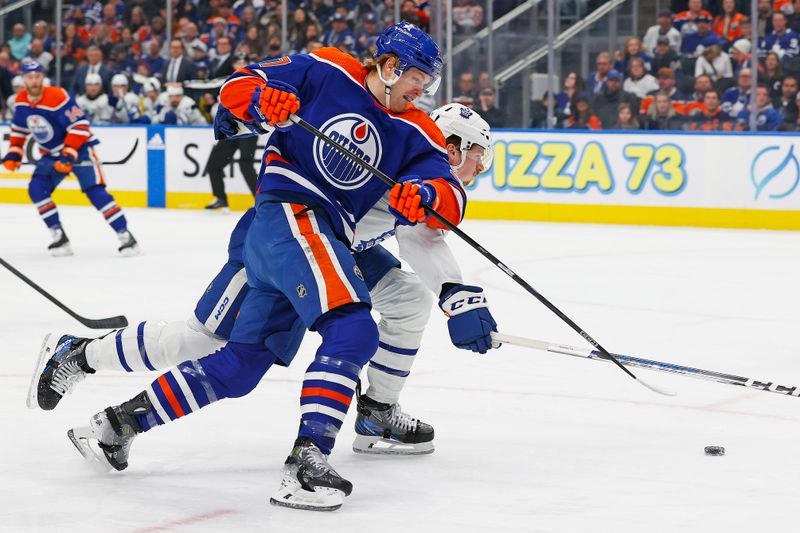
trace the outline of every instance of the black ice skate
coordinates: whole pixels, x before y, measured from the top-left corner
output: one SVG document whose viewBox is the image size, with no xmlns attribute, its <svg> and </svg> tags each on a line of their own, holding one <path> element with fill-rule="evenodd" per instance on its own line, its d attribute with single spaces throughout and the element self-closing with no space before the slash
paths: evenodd
<svg viewBox="0 0 800 533">
<path fill-rule="evenodd" d="M 88 427 L 73 428 L 68 431 L 68 436 L 83 457 L 95 465 L 106 471 L 112 468 L 119 471 L 127 469 L 129 452 L 133 440 L 142 430 L 135 416 L 137 414 L 147 414 L 153 407 L 144 391 L 132 399 L 118 406 L 109 407 L 93 416 Z"/>
<path fill-rule="evenodd" d="M 271 504 L 299 509 L 321 511 L 333 511 L 341 507 L 345 497 L 352 493 L 352 483 L 341 477 L 327 462 L 327 458 L 310 439 L 301 437 L 297 439 L 291 454 L 287 459 L 284 465 L 280 488 L 270 499 Z"/>
<path fill-rule="evenodd" d="M 229 205 L 227 199 L 214 198 L 216 199 L 204 209 L 212 211 L 215 210 L 221 210 L 219 211 L 226 214 L 230 213 Z"/>
<path fill-rule="evenodd" d="M 121 245 L 117 250 L 124 256 L 129 257 L 139 255 L 140 251 L 138 243 L 131 233 L 128 230 L 124 230 L 117 233 Z"/>
<path fill-rule="evenodd" d="M 399 404 L 388 404 L 376 402 L 367 396 L 357 394 L 357 416 L 355 424 L 356 437 L 353 444 L 353 451 L 360 453 L 379 454 L 412 455 L 430 454 L 434 451 L 434 431 L 433 427 L 416 419 L 403 412 Z"/>
<path fill-rule="evenodd" d="M 47 248 L 54 257 L 70 256 L 74 254 L 71 248 L 70 241 L 61 227 L 54 228 L 50 228 L 52 238 L 52 242 Z"/>
<path fill-rule="evenodd" d="M 71 335 L 57 335 L 47 334 L 45 338 L 40 351 L 29 388 L 27 403 L 28 407 L 33 409 L 38 407 L 44 410 L 51 410 L 55 408 L 63 396 L 72 392 L 77 385 L 85 378 L 86 374 L 90 374 L 95 372 L 86 362 L 85 349 L 90 340 L 85 338 L 78 338 Z"/>
</svg>

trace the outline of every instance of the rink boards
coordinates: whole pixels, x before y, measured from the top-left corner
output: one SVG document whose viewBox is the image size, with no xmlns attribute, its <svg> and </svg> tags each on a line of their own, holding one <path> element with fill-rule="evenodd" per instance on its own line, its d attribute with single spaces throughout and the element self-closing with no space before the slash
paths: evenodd
<svg viewBox="0 0 800 533">
<path fill-rule="evenodd" d="M 800 165 L 795 134 L 620 132 L 551 132 L 527 130 L 502 130 L 494 132 L 494 163 L 469 188 L 468 218 L 743 228 L 800 229 Z M 211 127 L 125 126 L 92 127 L 101 144 L 97 148 L 109 188 L 122 205 L 143 207 L 200 208 L 211 201 L 210 184 L 203 171 L 214 142 Z M 26 163 L 17 174 L 0 172 L 0 202 L 28 203 L 27 183 L 34 166 Z M 226 170 L 226 186 L 233 209 L 245 209 L 253 203 L 235 161 Z M 62 204 L 89 205 L 71 175 L 53 197 Z M 3 124 L 3 154 L 7 150 L 9 127 Z M 26 147 L 28 157 L 37 157 L 32 144 Z"/>
</svg>

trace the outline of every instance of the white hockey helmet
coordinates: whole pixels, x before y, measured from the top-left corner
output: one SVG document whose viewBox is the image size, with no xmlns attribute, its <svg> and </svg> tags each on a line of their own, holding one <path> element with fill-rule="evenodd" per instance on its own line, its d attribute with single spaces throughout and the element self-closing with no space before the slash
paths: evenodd
<svg viewBox="0 0 800 533">
<path fill-rule="evenodd" d="M 183 88 L 181 84 L 169 84 L 167 87 L 166 92 L 168 96 L 182 96 L 184 93 Z"/>
<path fill-rule="evenodd" d="M 116 74 L 112 77 L 111 84 L 113 86 L 128 86 L 129 84 L 128 79 L 125 75 L 120 73 L 121 74 Z"/>
<path fill-rule="evenodd" d="M 17 88 L 21 88 L 24 86 L 24 82 L 22 76 L 18 75 L 14 76 L 11 83 L 12 83 L 12 88 L 17 89 Z"/>
<path fill-rule="evenodd" d="M 149 77 L 143 84 L 143 88 L 145 93 L 150 92 L 157 92 L 157 93 L 161 91 L 161 84 L 159 80 L 154 77 Z"/>
<path fill-rule="evenodd" d="M 85 81 L 85 85 L 102 85 L 102 79 L 100 75 L 96 73 L 90 73 L 86 75 Z"/>
<path fill-rule="evenodd" d="M 484 168 L 488 168 L 491 164 L 492 158 L 492 138 L 489 124 L 475 111 L 459 103 L 449 103 L 432 111 L 430 116 L 447 138 L 453 135 L 458 136 L 461 140 L 460 148 L 462 155 L 461 165 L 456 166 L 456 170 L 464 164 L 467 152 L 476 144 L 485 148 L 481 162 Z"/>
</svg>

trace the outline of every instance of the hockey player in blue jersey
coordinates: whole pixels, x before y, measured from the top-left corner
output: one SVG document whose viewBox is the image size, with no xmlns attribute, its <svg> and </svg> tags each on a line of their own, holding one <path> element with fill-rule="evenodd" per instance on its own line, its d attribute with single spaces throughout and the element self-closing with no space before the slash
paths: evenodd
<svg viewBox="0 0 800 533">
<path fill-rule="evenodd" d="M 14 172 L 21 166 L 25 141 L 31 133 L 39 146 L 41 157 L 37 162 L 29 185 L 29 195 L 43 220 L 51 232 L 53 241 L 48 248 L 54 256 L 72 255 L 69 241 L 62 227 L 57 208 L 51 197 L 52 192 L 68 174 L 73 173 L 78 179 L 81 189 L 115 232 L 120 240 L 119 252 L 126 256 L 138 254 L 138 243 L 128 229 L 126 219 L 121 209 L 106 188 L 101 165 L 93 147 L 99 143 L 90 130 L 88 121 L 73 99 L 63 88 L 44 86 L 44 68 L 37 63 L 26 59 L 21 69 L 25 87 L 18 93 L 11 126 L 10 147 L 3 159 L 5 169 Z"/>
<path fill-rule="evenodd" d="M 107 462 L 124 469 L 131 440 L 138 433 L 179 417 L 221 398 L 247 394 L 276 360 L 288 365 L 294 354 L 286 352 L 285 326 L 293 317 L 322 335 L 322 344 L 306 375 L 301 401 L 302 416 L 298 439 L 285 466 L 283 482 L 272 503 L 294 507 L 329 510 L 338 507 L 353 487 L 330 467 L 326 460 L 350 403 L 360 369 L 378 349 L 378 331 L 369 314 L 367 286 L 349 251 L 356 224 L 387 190 L 371 176 L 363 174 L 300 131 L 289 129 L 273 134 L 266 155 L 256 213 L 245 243 L 245 263 L 250 287 L 226 347 L 209 357 L 183 363 L 128 402 L 99 413 L 92 420 L 91 434 L 101 443 Z M 323 128 L 384 171 L 402 178 L 389 197 L 389 207 L 402 223 L 436 225 L 424 219 L 420 204 L 433 205 L 456 223 L 461 220 L 464 202 L 463 190 L 450 173 L 441 132 L 408 102 L 436 84 L 440 66 L 437 48 L 427 35 L 409 24 L 397 24 L 383 34 L 375 64 L 364 68 L 349 57 L 329 49 L 252 66 L 234 75 L 222 89 L 221 102 L 241 122 L 286 127 L 289 114 L 307 106 Z M 449 328 L 454 344 L 484 352 L 492 346 L 490 334 L 495 327 L 481 289 L 454 283 L 441 287 L 440 307 L 450 312 Z M 382 150 L 390 137 L 396 150 Z"/>
<path fill-rule="evenodd" d="M 354 247 L 356 261 L 365 278 L 375 310 L 380 313 L 378 350 L 368 366 L 369 389 L 359 397 L 354 449 L 363 453 L 420 454 L 433 452 L 433 427 L 403 412 L 398 403 L 400 394 L 411 371 L 431 311 L 430 293 L 439 294 L 462 282 L 460 269 L 444 241 L 445 233 L 424 225 L 396 227 L 387 202 L 381 201 L 357 224 L 357 234 L 362 236 Z M 147 321 L 94 340 L 75 337 L 69 334 L 47 335 L 29 390 L 28 406 L 50 410 L 88 374 L 97 371 L 118 371 L 137 372 L 170 368 L 193 355 L 200 357 L 221 348 L 230 336 L 232 326 L 248 288 L 241 255 L 244 237 L 255 212 L 251 209 L 240 219 L 230 239 L 227 262 L 202 295 L 191 318 L 185 321 L 170 322 Z M 445 137 L 449 161 L 455 175 L 465 184 L 470 184 L 491 162 L 491 137 L 489 125 L 475 112 L 459 104 L 447 104 L 430 115 Z M 379 244 L 397 233 L 401 255 L 419 275 L 400 270 L 400 263 Z M 296 336 L 303 326 L 294 323 L 292 334 Z M 477 345 L 468 347 L 480 353 L 484 348 Z"/>
</svg>

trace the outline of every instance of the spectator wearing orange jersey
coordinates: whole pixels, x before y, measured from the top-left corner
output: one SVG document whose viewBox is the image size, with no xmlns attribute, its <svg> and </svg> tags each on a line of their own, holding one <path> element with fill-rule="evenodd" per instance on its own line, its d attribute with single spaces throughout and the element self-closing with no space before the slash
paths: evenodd
<svg viewBox="0 0 800 533">
<path fill-rule="evenodd" d="M 602 124 L 600 120 L 592 111 L 588 97 L 581 95 L 575 99 L 575 112 L 566 120 L 565 127 L 568 129 L 581 129 L 598 130 L 602 129 Z"/>
<path fill-rule="evenodd" d="M 742 14 L 736 11 L 736 7 L 735 0 L 723 0 L 721 13 L 715 17 L 712 26 L 712 31 L 723 38 L 729 43 L 732 43 L 743 36 L 742 23 L 746 17 Z"/>
<path fill-rule="evenodd" d="M 728 114 L 722 111 L 720 104 L 720 95 L 716 90 L 712 89 L 705 93 L 704 98 L 702 111 L 697 113 L 691 117 L 687 124 L 687 129 L 691 131 L 734 131 L 737 122 Z"/>
<path fill-rule="evenodd" d="M 710 19 L 713 17 L 709 11 L 702 9 L 702 0 L 689 0 L 688 5 L 688 9 L 675 15 L 673 19 L 673 25 L 681 34 L 684 39 L 687 34 L 692 34 L 697 32 L 697 27 L 694 20 L 701 16 L 705 16 Z"/>
<path fill-rule="evenodd" d="M 651 92 L 646 97 L 642 99 L 639 112 L 643 114 L 648 113 L 650 106 L 655 102 L 655 97 L 659 94 L 666 94 L 672 102 L 681 103 L 681 109 L 685 101 L 689 99 L 687 95 L 677 89 L 676 85 L 675 74 L 671 69 L 664 67 L 657 72 L 659 89 Z"/>
<path fill-rule="evenodd" d="M 685 118 L 677 112 L 673 103 L 668 95 L 664 93 L 658 93 L 655 97 L 654 103 L 650 107 L 643 119 L 643 129 L 650 130 L 680 130 L 684 129 Z"/>
</svg>

